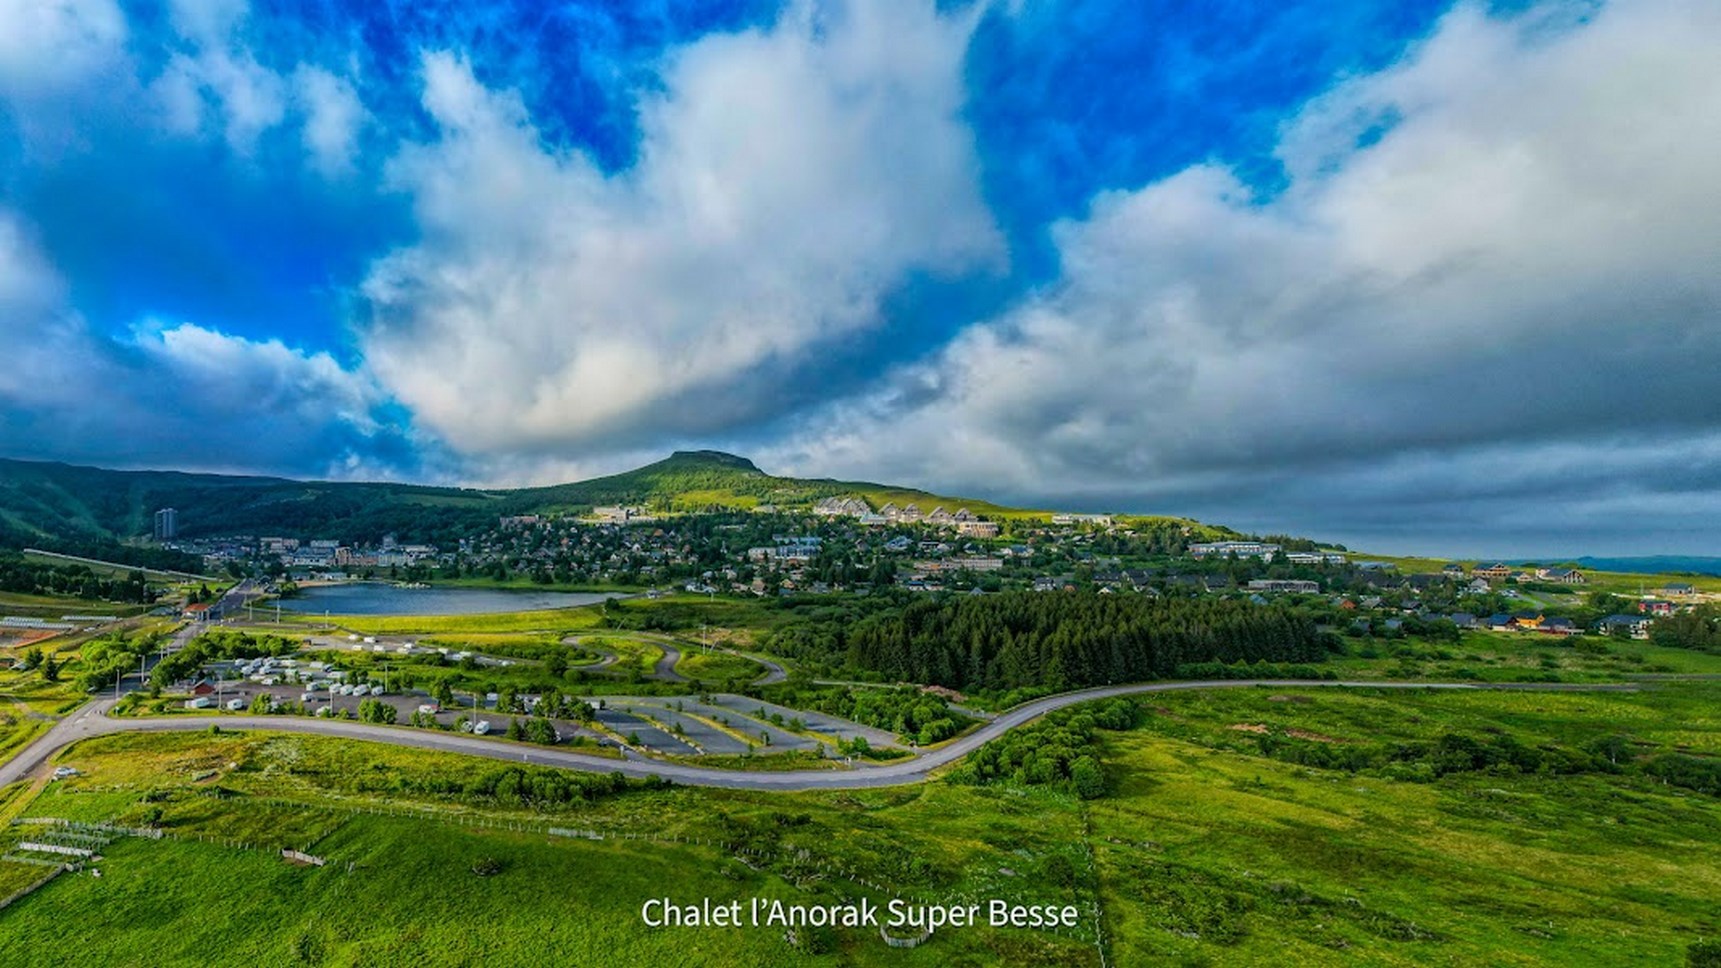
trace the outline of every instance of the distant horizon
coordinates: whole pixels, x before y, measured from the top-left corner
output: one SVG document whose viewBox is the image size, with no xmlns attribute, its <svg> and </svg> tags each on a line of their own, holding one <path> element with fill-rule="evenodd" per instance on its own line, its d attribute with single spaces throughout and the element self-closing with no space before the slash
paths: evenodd
<svg viewBox="0 0 1721 968">
<path fill-rule="evenodd" d="M 1185 518 L 1254 535 L 1284 535 L 1318 541 L 1326 545 L 1342 545 L 1354 554 L 1393 557 L 1422 557 L 1456 561 L 1485 560 L 1510 562 L 1577 562 L 1583 559 L 1686 559 L 1721 563 L 1721 556 L 1656 550 L 1598 551 L 1535 553 L 1516 548 L 1492 553 L 1474 554 L 1474 547 L 1450 546 L 1439 548 L 1420 545 L 1393 545 L 1397 539 L 1352 541 L 1334 534 L 1306 532 L 1280 525 L 1246 527 L 1223 515 L 1191 514 L 1155 509 L 1148 510 L 1098 506 L 1024 505 L 983 493 L 939 495 L 946 498 L 991 503 L 1020 510 L 1053 513 L 1086 513 Z M 308 483 L 394 485 L 494 492 L 578 483 L 646 467 L 684 453 L 711 453 L 745 461 L 767 476 L 852 483 L 866 483 L 939 493 L 911 482 L 876 479 L 846 479 L 826 476 L 807 478 L 774 473 L 746 455 L 706 448 L 699 451 L 672 451 L 657 460 L 592 477 L 515 487 L 502 487 L 391 479 L 350 479 L 251 474 L 167 466 L 117 467 L 62 461 L 42 461 L 13 457 L 7 459 L 123 473 L 160 473 L 259 478 Z M 1721 575 L 1721 566 L 1713 573 Z"/>
<path fill-rule="evenodd" d="M 1400 551 L 1721 552 L 1721 186 L 1711 169 L 1721 150 L 1721 6 L 1700 0 L 1289 2 L 1188 11 L 1169 5 L 728 0 L 642 13 L 628 5 L 491 0 L 444 9 L 329 2 L 311 23 L 289 6 L 72 0 L 0 14 L 0 155 L 0 452 L 21 458 L 126 467 L 196 466 L 249 475 L 498 487 L 592 478 L 683 448 L 742 452 L 785 476 L 881 479 L 1030 506 L 1171 513 Z"/>
</svg>

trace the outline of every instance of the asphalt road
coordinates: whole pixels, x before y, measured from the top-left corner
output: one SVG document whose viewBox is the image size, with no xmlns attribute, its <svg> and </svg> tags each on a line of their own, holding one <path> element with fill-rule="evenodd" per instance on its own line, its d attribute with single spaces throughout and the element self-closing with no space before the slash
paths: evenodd
<svg viewBox="0 0 1721 968">
<path fill-rule="evenodd" d="M 666 639 L 652 637 L 648 640 L 662 649 L 663 655 L 657 662 L 651 677 L 662 681 L 679 682 L 687 681 L 686 677 L 677 672 L 675 668 L 683 656 L 678 647 Z"/>
<path fill-rule="evenodd" d="M 1043 698 L 1009 710 L 968 735 L 909 760 L 845 770 L 755 773 L 650 761 L 620 761 L 548 747 L 534 747 L 445 732 L 291 716 L 245 716 L 114 719 L 105 715 L 113 700 L 101 700 L 82 707 L 0 767 L 0 787 L 31 774 L 56 751 L 82 739 L 122 732 L 202 731 L 217 723 L 221 728 L 307 733 L 488 757 L 492 759 L 595 772 L 618 772 L 637 778 L 656 776 L 687 785 L 736 789 L 787 791 L 884 787 L 919 783 L 934 771 L 961 758 L 987 742 L 1059 708 L 1086 701 L 1128 695 L 1191 690 L 1266 687 L 1293 689 L 1335 688 L 1553 691 L 1635 691 L 1636 685 L 1512 684 L 1267 680 L 1230 680 L 1133 684 L 1081 690 Z"/>
</svg>

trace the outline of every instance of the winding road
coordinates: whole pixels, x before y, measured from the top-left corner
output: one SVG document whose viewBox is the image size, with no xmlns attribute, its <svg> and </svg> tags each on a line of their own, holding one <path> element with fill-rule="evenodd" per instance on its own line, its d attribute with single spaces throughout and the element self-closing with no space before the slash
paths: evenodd
<svg viewBox="0 0 1721 968">
<path fill-rule="evenodd" d="M 1085 701 L 1140 694 L 1197 690 L 1266 687 L 1293 689 L 1334 688 L 1476 691 L 1636 691 L 1636 684 L 1504 684 L 1277 680 L 1218 680 L 1146 683 L 1093 688 L 1046 697 L 1008 710 L 973 732 L 911 759 L 849 770 L 811 770 L 759 773 L 644 760 L 621 761 L 548 747 L 537 747 L 432 730 L 293 716 L 210 716 L 116 719 L 105 715 L 115 702 L 107 698 L 83 706 L 0 767 L 0 788 L 30 775 L 43 766 L 55 752 L 83 739 L 124 732 L 204 731 L 215 725 L 228 729 L 305 733 L 481 756 L 497 760 L 604 773 L 617 772 L 636 778 L 656 776 L 686 785 L 732 789 L 795 791 L 885 787 L 916 783 L 999 736 L 1058 709 Z"/>
</svg>

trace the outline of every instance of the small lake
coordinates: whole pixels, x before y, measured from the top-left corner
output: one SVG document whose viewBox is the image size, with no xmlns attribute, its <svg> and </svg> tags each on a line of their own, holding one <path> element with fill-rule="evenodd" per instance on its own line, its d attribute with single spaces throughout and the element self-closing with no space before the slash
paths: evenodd
<svg viewBox="0 0 1721 968">
<path fill-rule="evenodd" d="M 304 588 L 295 597 L 280 599 L 281 610 L 303 613 L 343 615 L 409 615 L 416 616 L 481 614 L 579 607 L 598 603 L 608 598 L 625 596 L 614 593 L 559 592 L 523 590 L 519 591 L 454 587 L 404 588 L 381 582 L 354 582 Z"/>
</svg>

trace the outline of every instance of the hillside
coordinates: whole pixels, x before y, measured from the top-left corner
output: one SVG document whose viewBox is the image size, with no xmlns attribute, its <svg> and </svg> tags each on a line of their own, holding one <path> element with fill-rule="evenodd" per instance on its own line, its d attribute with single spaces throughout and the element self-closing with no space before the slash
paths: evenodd
<svg viewBox="0 0 1721 968">
<path fill-rule="evenodd" d="M 650 505 L 678 511 L 716 507 L 751 509 L 764 504 L 798 509 L 822 498 L 843 495 L 862 495 L 875 505 L 917 503 L 929 512 L 934 505 L 963 506 L 978 514 L 999 518 L 1036 514 L 979 500 L 942 496 L 921 490 L 866 482 L 789 478 L 766 474 L 746 458 L 715 451 L 681 451 L 663 460 L 625 473 L 581 482 L 500 493 L 512 504 L 533 508 L 574 508 L 613 504 Z"/>
<path fill-rule="evenodd" d="M 153 471 L 119 471 L 62 464 L 0 459 L 0 547 L 40 546 L 77 553 L 112 552 L 125 543 L 150 536 L 155 509 L 176 507 L 181 537 L 266 533 L 302 537 L 334 534 L 365 542 L 393 532 L 403 540 L 453 543 L 461 536 L 493 525 L 499 515 L 585 510 L 598 505 L 635 505 L 673 511 L 725 508 L 750 509 L 764 504 L 800 509 L 825 496 L 860 494 L 878 505 L 917 503 L 927 510 L 940 504 L 998 518 L 1032 514 L 976 500 L 946 497 L 919 490 L 864 482 L 798 479 L 768 475 L 745 458 L 714 451 L 678 452 L 663 460 L 625 473 L 584 481 L 536 488 L 483 490 L 382 483 L 312 482 L 277 478 Z"/>
</svg>

